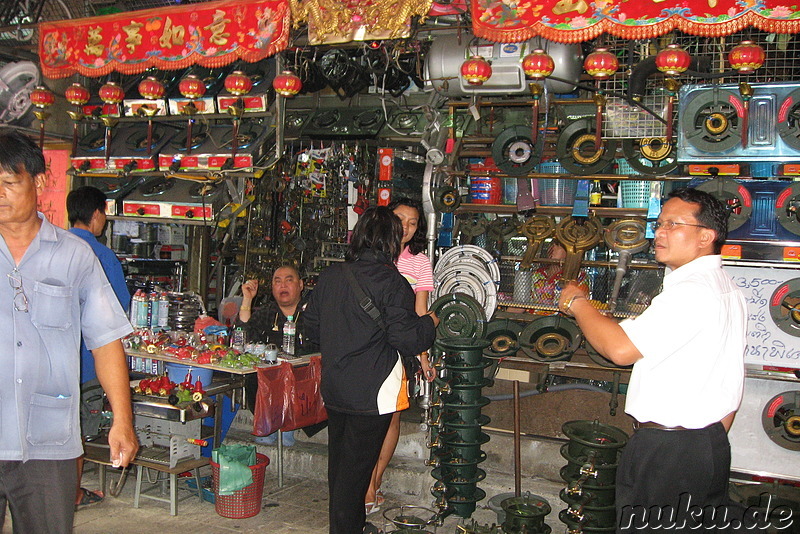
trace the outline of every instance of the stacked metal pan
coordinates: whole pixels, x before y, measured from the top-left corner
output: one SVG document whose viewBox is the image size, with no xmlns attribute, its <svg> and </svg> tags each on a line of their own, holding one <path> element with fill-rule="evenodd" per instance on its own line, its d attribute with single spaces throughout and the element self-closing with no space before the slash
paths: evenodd
<svg viewBox="0 0 800 534">
<path fill-rule="evenodd" d="M 486 250 L 474 245 L 460 245 L 448 249 L 437 262 L 434 270 L 435 288 L 431 295 L 431 302 L 448 295 L 461 294 L 469 296 L 483 308 L 483 321 L 490 320 L 497 306 L 497 292 L 500 282 L 500 271 L 498 261 Z"/>
<path fill-rule="evenodd" d="M 566 524 L 569 533 L 597 533 L 614 532 L 616 525 L 615 502 L 615 482 L 617 467 L 621 450 L 627 442 L 628 435 L 618 428 L 595 421 L 586 421 L 578 420 L 565 423 L 562 427 L 562 431 L 570 440 L 561 449 L 561 453 L 568 463 L 561 470 L 560 475 L 567 485 L 560 495 L 562 500 L 569 506 L 560 512 L 559 519 Z"/>
<path fill-rule="evenodd" d="M 431 455 L 428 464 L 433 466 L 432 475 L 436 480 L 431 489 L 441 514 L 453 513 L 464 518 L 470 517 L 478 503 L 487 495 L 476 485 L 485 478 L 486 472 L 477 466 L 486 459 L 486 453 L 480 449 L 489 441 L 489 436 L 481 430 L 483 426 L 489 423 L 489 417 L 481 414 L 482 409 L 490 400 L 482 396 L 482 388 L 492 385 L 492 380 L 484 377 L 484 369 L 492 363 L 482 353 L 489 345 L 488 341 L 469 338 L 447 338 L 436 342 L 434 350 L 435 364 L 442 378 L 436 378 L 431 417 Z"/>
</svg>

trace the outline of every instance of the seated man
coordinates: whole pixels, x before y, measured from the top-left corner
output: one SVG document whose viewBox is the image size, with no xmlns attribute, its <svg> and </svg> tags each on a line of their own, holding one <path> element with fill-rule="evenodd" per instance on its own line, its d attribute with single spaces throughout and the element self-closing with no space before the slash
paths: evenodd
<svg viewBox="0 0 800 534">
<path fill-rule="evenodd" d="M 297 268 L 292 265 L 282 265 L 274 271 L 271 283 L 273 300 L 253 310 L 252 303 L 258 292 L 259 283 L 256 279 L 247 280 L 242 286 L 243 299 L 238 318 L 234 326 L 244 328 L 246 338 L 248 342 L 261 342 L 274 344 L 280 348 L 282 344 L 283 328 L 288 316 L 292 316 L 297 326 L 295 336 L 295 354 L 306 354 L 317 351 L 317 347 L 302 337 L 303 310 L 306 303 L 302 301 L 303 281 Z M 246 393 L 249 409 L 254 412 L 256 395 L 258 384 L 256 375 L 252 374 L 246 377 Z M 294 444 L 294 432 L 285 432 L 283 436 L 283 445 L 290 446 Z M 273 444 L 278 436 L 274 434 L 261 438 L 257 438 L 257 442 Z"/>
</svg>

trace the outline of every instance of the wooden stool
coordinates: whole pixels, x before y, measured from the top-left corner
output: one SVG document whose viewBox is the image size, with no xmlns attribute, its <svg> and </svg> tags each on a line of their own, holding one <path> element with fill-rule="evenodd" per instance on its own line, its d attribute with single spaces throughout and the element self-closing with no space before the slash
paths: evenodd
<svg viewBox="0 0 800 534">
<path fill-rule="evenodd" d="M 181 461 L 173 468 L 166 465 L 137 458 L 134 462 L 137 469 L 137 477 L 133 504 L 134 508 L 139 508 L 140 498 L 145 498 L 170 504 L 170 515 L 177 516 L 177 505 L 178 501 L 177 494 L 177 474 L 192 470 L 196 484 L 196 490 L 191 488 L 185 488 L 188 492 L 196 493 L 200 501 L 203 502 L 202 489 L 199 473 L 199 468 L 209 464 L 209 458 L 202 457 L 197 459 L 189 459 Z M 158 475 L 156 481 L 152 484 L 156 485 L 159 481 L 163 482 L 168 481 L 169 498 L 153 495 L 149 495 L 142 491 L 142 484 L 145 474 L 145 469 L 151 469 L 169 476 L 165 479 Z M 190 494 L 179 500 L 191 497 Z M 146 492 L 154 488 L 146 488 Z"/>
</svg>

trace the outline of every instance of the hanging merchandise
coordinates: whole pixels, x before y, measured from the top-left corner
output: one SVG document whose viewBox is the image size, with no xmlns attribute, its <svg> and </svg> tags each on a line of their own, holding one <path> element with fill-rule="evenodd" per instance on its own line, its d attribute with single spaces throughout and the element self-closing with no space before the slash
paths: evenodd
<svg viewBox="0 0 800 534">
<path fill-rule="evenodd" d="M 394 157 L 394 149 L 390 148 L 379 148 L 378 155 L 379 168 L 378 172 L 379 186 L 377 190 L 377 205 L 382 206 L 388 206 L 391 201 L 391 195 L 392 191 L 391 182 L 393 177 Z"/>
<path fill-rule="evenodd" d="M 298 154 L 295 174 L 298 178 L 301 186 L 307 196 L 324 198 L 328 196 L 327 191 L 327 177 L 328 173 L 325 164 L 330 152 L 330 148 L 321 148 L 319 149 L 307 149 Z"/>
</svg>

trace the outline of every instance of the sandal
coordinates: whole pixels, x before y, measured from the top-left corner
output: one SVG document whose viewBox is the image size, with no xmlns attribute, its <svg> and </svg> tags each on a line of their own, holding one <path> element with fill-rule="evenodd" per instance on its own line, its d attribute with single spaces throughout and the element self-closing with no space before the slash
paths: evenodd
<svg viewBox="0 0 800 534">
<path fill-rule="evenodd" d="M 379 488 L 376 492 L 376 497 L 375 504 L 379 506 L 384 504 L 385 500 L 384 494 L 383 494 L 381 489 Z"/>
<path fill-rule="evenodd" d="M 87 506 L 98 503 L 103 501 L 105 495 L 101 492 L 94 492 L 89 490 L 85 488 L 80 488 L 81 493 L 81 497 L 79 502 L 75 506 L 76 511 L 86 507 Z"/>
<path fill-rule="evenodd" d="M 365 512 L 367 516 L 377 512 L 381 509 L 380 505 L 375 503 L 376 502 L 368 502 L 366 503 L 365 504 Z"/>
</svg>

